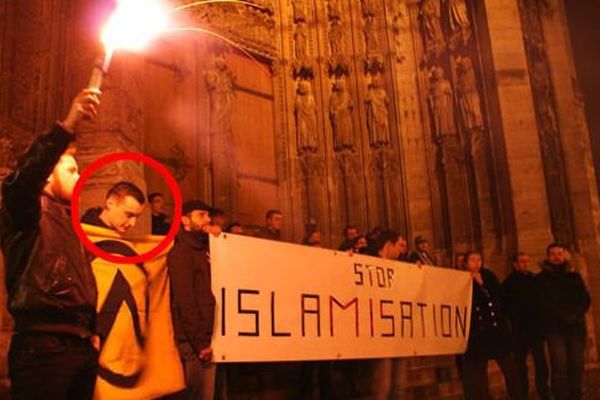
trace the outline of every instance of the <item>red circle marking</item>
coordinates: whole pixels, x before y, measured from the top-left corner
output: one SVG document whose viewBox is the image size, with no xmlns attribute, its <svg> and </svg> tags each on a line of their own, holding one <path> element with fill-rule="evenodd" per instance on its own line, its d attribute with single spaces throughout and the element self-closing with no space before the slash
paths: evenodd
<svg viewBox="0 0 600 400">
<path fill-rule="evenodd" d="M 174 238 L 178 230 L 182 212 L 182 199 L 178 184 L 165 166 L 156 160 L 142 153 L 114 153 L 102 157 L 93 162 L 89 167 L 84 170 L 75 186 L 71 202 L 71 223 L 76 234 L 83 244 L 90 252 L 96 256 L 111 262 L 122 264 L 135 264 L 142 263 L 153 258 L 162 252 L 170 243 Z M 90 240 L 84 231 L 79 220 L 79 199 L 85 183 L 96 170 L 116 161 L 136 161 L 141 162 L 149 166 L 158 172 L 166 182 L 172 194 L 174 201 L 174 215 L 173 222 L 167 235 L 158 245 L 151 250 L 143 254 L 135 256 L 116 256 L 101 249 Z"/>
</svg>

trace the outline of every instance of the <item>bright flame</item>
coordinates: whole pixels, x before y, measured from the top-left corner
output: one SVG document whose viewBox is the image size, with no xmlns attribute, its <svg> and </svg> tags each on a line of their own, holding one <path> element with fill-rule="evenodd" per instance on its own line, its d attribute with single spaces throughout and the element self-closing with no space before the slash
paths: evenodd
<svg viewBox="0 0 600 400">
<path fill-rule="evenodd" d="M 159 34 L 167 28 L 168 24 L 167 12 L 163 8 L 160 1 L 152 0 L 118 0 L 116 9 L 109 19 L 102 32 L 101 41 L 105 45 L 107 53 L 111 53 L 115 50 L 141 51 L 152 40 Z"/>
</svg>

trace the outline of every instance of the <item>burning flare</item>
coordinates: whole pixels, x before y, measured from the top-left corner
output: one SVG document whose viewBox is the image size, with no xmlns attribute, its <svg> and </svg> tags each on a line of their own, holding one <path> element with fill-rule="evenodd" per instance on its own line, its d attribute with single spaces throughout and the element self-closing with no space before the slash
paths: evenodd
<svg viewBox="0 0 600 400">
<path fill-rule="evenodd" d="M 101 40 L 108 51 L 113 50 L 118 50 L 139 51 L 143 49 L 168 26 L 168 22 L 167 11 L 162 7 L 162 2 L 155 0 L 119 0 L 115 11 L 109 19 L 102 33 Z"/>
<path fill-rule="evenodd" d="M 101 41 L 106 49 L 103 57 L 93 70 L 88 87 L 99 89 L 102 83 L 103 77 L 107 73 L 114 51 L 119 50 L 133 51 L 134 52 L 143 50 L 150 42 L 168 27 L 169 23 L 167 12 L 163 7 L 161 0 L 117 0 L 116 9 L 107 22 L 101 35 Z"/>
<path fill-rule="evenodd" d="M 193 1 L 167 10 L 163 8 L 164 0 L 117 0 L 117 5 L 115 10 L 108 20 L 101 35 L 101 41 L 104 46 L 104 53 L 93 70 L 88 86 L 90 88 L 99 89 L 102 84 L 103 78 L 108 71 L 113 54 L 117 50 L 123 50 L 136 52 L 142 50 L 154 39 L 162 33 L 183 31 L 205 33 L 220 39 L 239 49 L 259 65 L 258 61 L 238 44 L 231 40 L 217 33 L 204 28 L 184 27 L 170 27 L 169 14 L 204 5 L 215 3 L 235 3 L 260 9 L 264 8 L 247 0 L 207 0 Z"/>
</svg>

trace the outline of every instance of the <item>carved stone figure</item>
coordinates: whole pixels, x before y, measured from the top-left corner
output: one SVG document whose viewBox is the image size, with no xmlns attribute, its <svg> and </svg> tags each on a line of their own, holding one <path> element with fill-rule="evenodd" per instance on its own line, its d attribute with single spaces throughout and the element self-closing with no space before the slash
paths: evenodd
<svg viewBox="0 0 600 400">
<path fill-rule="evenodd" d="M 464 126 L 469 129 L 477 129 L 483 127 L 483 120 L 479 93 L 476 78 L 470 57 L 462 57 L 457 60 L 457 92 L 458 102 Z"/>
<path fill-rule="evenodd" d="M 443 49 L 444 43 L 444 37 L 441 25 L 441 15 L 440 0 L 424 0 L 421 4 L 420 14 L 422 21 L 425 37 L 427 51 L 437 54 Z"/>
<path fill-rule="evenodd" d="M 467 44 L 471 34 L 471 25 L 465 0 L 448 0 L 449 21 L 452 40 L 455 44 L 462 41 L 463 46 Z"/>
<path fill-rule="evenodd" d="M 297 137 L 297 145 L 298 153 L 301 154 L 308 152 L 316 152 L 318 148 L 317 129 L 317 124 L 316 103 L 312 91 L 310 82 L 302 80 L 298 84 L 295 105 L 295 118 Z"/>
<path fill-rule="evenodd" d="M 214 66 L 205 72 L 205 81 L 208 89 L 210 102 L 210 126 L 213 133 L 218 133 L 229 132 L 231 129 L 231 116 L 235 83 L 236 78 L 234 74 L 228 67 L 223 55 L 217 55 L 214 60 Z"/>
<path fill-rule="evenodd" d="M 453 105 L 453 94 L 451 84 L 444 76 L 444 70 L 440 67 L 434 67 L 432 71 L 429 98 L 430 106 L 432 111 L 434 126 L 434 131 L 437 138 L 442 139 L 446 136 L 455 135 L 455 127 Z"/>
<path fill-rule="evenodd" d="M 302 61 L 308 59 L 308 31 L 304 22 L 299 22 L 296 27 L 296 30 L 294 34 L 295 56 L 297 61 Z"/>
<path fill-rule="evenodd" d="M 328 14 L 330 19 L 332 20 L 337 19 L 341 19 L 342 15 L 342 9 L 341 0 L 330 0 L 328 6 Z"/>
<path fill-rule="evenodd" d="M 380 47 L 379 33 L 378 32 L 375 19 L 373 15 L 367 15 L 365 19 L 364 34 L 367 53 L 373 53 L 377 51 Z"/>
<path fill-rule="evenodd" d="M 330 52 L 331 56 L 337 57 L 343 55 L 343 30 L 342 25 L 340 20 L 333 20 L 331 23 L 330 29 L 328 34 L 329 38 L 330 46 Z"/>
<path fill-rule="evenodd" d="M 222 4 L 218 7 L 193 7 L 185 11 L 193 22 L 219 33 L 226 33 L 227 37 L 237 43 L 241 42 L 246 43 L 253 42 L 253 51 L 270 59 L 276 59 L 278 52 L 275 39 L 277 34 L 276 29 L 274 4 L 273 0 L 253 0 L 254 4 L 263 8 L 253 7 L 242 7 L 233 3 L 227 4 Z"/>
<path fill-rule="evenodd" d="M 292 0 L 292 6 L 293 16 L 294 22 L 305 21 L 307 21 L 308 13 L 307 5 L 305 0 Z"/>
<path fill-rule="evenodd" d="M 367 108 L 367 123 L 369 134 L 370 143 L 371 147 L 376 148 L 387 146 L 390 144 L 389 119 L 389 103 L 386 90 L 381 86 L 379 77 L 375 76 L 369 86 L 366 98 Z"/>
<path fill-rule="evenodd" d="M 333 83 L 329 107 L 329 111 L 333 134 L 334 144 L 334 150 L 339 151 L 346 149 L 353 150 L 354 146 L 352 115 L 353 106 L 352 101 L 346 89 L 343 81 L 339 80 Z"/>
</svg>

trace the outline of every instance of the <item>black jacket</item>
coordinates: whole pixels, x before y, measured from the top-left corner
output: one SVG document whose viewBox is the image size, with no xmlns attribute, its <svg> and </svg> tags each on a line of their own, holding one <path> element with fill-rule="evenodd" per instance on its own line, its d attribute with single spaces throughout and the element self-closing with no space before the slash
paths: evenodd
<svg viewBox="0 0 600 400">
<path fill-rule="evenodd" d="M 542 339 L 545 335 L 545 322 L 542 312 L 542 297 L 538 277 L 532 274 L 525 274 L 514 271 L 502 282 L 503 296 L 503 304 L 507 315 L 511 321 L 513 336 L 517 341 L 529 341 Z"/>
<path fill-rule="evenodd" d="M 171 225 L 167 220 L 167 216 L 163 213 L 156 214 L 152 214 L 152 220 L 151 231 L 153 235 L 167 235 L 170 229 Z"/>
<path fill-rule="evenodd" d="M 215 301 L 211 287 L 211 277 L 206 238 L 202 234 L 182 231 L 176 237 L 174 246 L 169 253 L 167 260 L 171 289 L 171 300 L 172 317 L 176 342 L 182 358 L 198 354 L 201 349 L 210 346 L 213 331 L 215 307 Z"/>
<path fill-rule="evenodd" d="M 83 247 L 72 229 L 70 218 L 70 206 L 42 192 L 46 181 L 65 150 L 74 137 L 56 124 L 50 132 L 37 138 L 20 161 L 16 171 L 6 178 L 2 185 L 2 209 L 0 213 L 1 244 L 5 259 L 9 310 L 15 319 L 15 331 L 46 331 L 88 336 L 93 333 L 96 314 L 96 286 L 91 267 Z"/>
<path fill-rule="evenodd" d="M 91 208 L 87 210 L 81 218 L 81 222 L 87 224 L 104 228 L 108 229 L 112 229 L 101 220 L 100 215 L 102 212 L 102 207 L 94 207 L 96 208 Z"/>
<path fill-rule="evenodd" d="M 483 287 L 473 281 L 473 289 L 470 332 L 466 356 L 472 358 L 482 360 L 503 358 L 510 353 L 511 346 L 509 325 L 503 309 L 502 300 L 502 293 L 500 284 L 495 275 L 488 269 L 482 267 L 481 272 L 483 283 Z"/>
<path fill-rule="evenodd" d="M 272 230 L 265 226 L 266 227 L 261 227 L 259 231 L 256 233 L 256 237 L 271 240 L 278 241 L 282 241 L 281 232 L 281 231 L 276 230 Z"/>
<path fill-rule="evenodd" d="M 562 334 L 582 336 L 586 336 L 586 331 L 585 314 L 591 303 L 591 298 L 580 275 L 576 272 L 570 270 L 569 264 L 553 265 L 547 262 L 544 262 L 542 271 L 539 275 L 541 295 L 543 296 L 543 310 L 547 329 L 549 334 Z"/>
<path fill-rule="evenodd" d="M 437 262 L 434 256 L 431 255 L 427 252 L 422 252 L 416 251 L 411 253 L 409 253 L 411 254 L 407 257 L 406 262 L 415 263 L 420 263 L 424 265 L 429 265 L 433 266 L 437 265 Z"/>
</svg>

